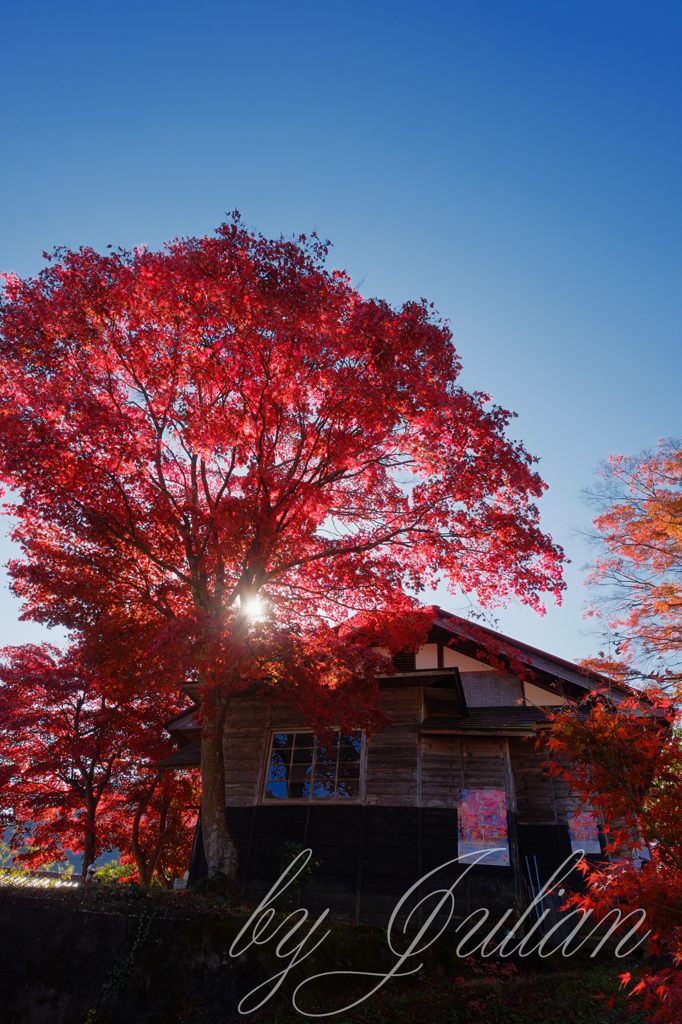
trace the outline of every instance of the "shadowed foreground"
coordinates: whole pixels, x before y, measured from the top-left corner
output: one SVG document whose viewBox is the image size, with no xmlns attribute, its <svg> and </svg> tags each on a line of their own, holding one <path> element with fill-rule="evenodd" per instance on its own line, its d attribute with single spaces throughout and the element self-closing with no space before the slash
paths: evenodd
<svg viewBox="0 0 682 1024">
<path fill-rule="evenodd" d="M 232 959 L 227 950 L 247 918 L 246 912 L 230 912 L 221 898 L 154 892 L 150 896 L 132 886 L 114 892 L 77 890 L 61 893 L 47 891 L 25 894 L 9 887 L 0 891 L 0 945 L 1 983 L 0 1024 L 173 1024 L 292 1023 L 311 1019 L 296 1013 L 290 1005 L 291 992 L 301 980 L 319 972 L 345 970 L 386 971 L 393 964 L 382 929 L 332 923 L 332 933 L 315 953 L 291 972 L 279 995 L 254 1014 L 238 1014 L 239 999 L 286 964 L 274 956 L 274 942 Z M 453 956 L 454 941 L 446 936 L 424 954 L 424 969 L 410 978 L 394 980 L 360 1007 L 326 1020 L 381 1022 L 424 1020 L 434 1022 L 540 1024 L 560 1019 L 598 1024 L 643 1021 L 642 1016 L 631 1016 L 625 999 L 617 995 L 612 1012 L 594 995 L 618 993 L 617 972 L 637 969 L 633 961 L 617 961 L 608 953 L 593 961 L 554 957 L 544 961 L 489 962 L 463 961 Z M 335 981 L 301 995 L 301 1005 L 311 1013 L 334 1010 L 354 1000 L 347 981 Z"/>
</svg>

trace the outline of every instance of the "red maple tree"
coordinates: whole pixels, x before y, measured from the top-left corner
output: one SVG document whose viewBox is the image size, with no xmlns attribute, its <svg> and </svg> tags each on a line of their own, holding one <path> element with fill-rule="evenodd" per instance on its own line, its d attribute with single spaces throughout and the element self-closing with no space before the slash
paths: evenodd
<svg viewBox="0 0 682 1024">
<path fill-rule="evenodd" d="M 129 809 L 128 826 L 119 848 L 130 850 L 121 860 L 136 864 L 137 879 L 143 886 L 150 886 L 154 874 L 165 888 L 171 888 L 175 878 L 182 876 L 187 868 L 196 826 L 199 797 L 195 771 L 159 771 L 149 777 L 144 778 L 129 792 L 126 803 Z"/>
<path fill-rule="evenodd" d="M 642 999 L 650 1021 L 660 1024 L 677 1024 L 682 1017 L 682 791 L 682 738 L 677 729 L 679 715 L 664 696 L 652 690 L 647 696 L 635 695 L 618 706 L 596 690 L 581 704 L 570 702 L 554 716 L 548 739 L 551 754 L 550 771 L 563 777 L 591 810 L 604 820 L 609 861 L 596 866 L 581 864 L 587 880 L 586 892 L 575 894 L 569 902 L 593 913 L 596 919 L 602 919 L 617 906 L 625 915 L 643 908 L 648 915 L 641 933 L 652 930 L 646 951 L 654 958 L 629 993 Z M 632 981 L 630 972 L 620 975 L 625 987 Z M 646 849 L 649 857 L 641 860 Z"/>
<path fill-rule="evenodd" d="M 79 629 L 114 662 L 121 652 L 136 661 L 151 690 L 187 679 L 198 683 L 203 700 L 202 769 L 203 838 L 210 873 L 236 874 L 236 854 L 225 819 L 222 738 L 229 695 L 252 685 L 267 686 L 304 708 L 315 726 L 377 726 L 375 674 L 387 661 L 367 653 L 368 641 L 411 650 L 425 638 L 429 618 L 405 592 L 418 593 L 442 577 L 490 606 L 514 594 L 540 611 L 542 592 L 562 593 L 561 551 L 540 529 L 535 500 L 545 488 L 523 446 L 505 437 L 511 414 L 457 385 L 460 364 L 447 329 L 424 300 L 393 309 L 383 301 L 362 298 L 342 272 L 325 270 L 327 247 L 315 238 L 269 240 L 246 230 L 236 216 L 212 237 L 178 239 L 159 252 L 56 251 L 37 280 L 7 277 L 0 312 L 0 470 L 20 498 L 14 535 L 25 555 L 10 568 L 27 617 Z M 340 634 L 332 625 L 358 612 L 367 613 L 365 632 Z"/>
<path fill-rule="evenodd" d="M 4 812 L 14 828 L 9 845 L 15 850 L 29 849 L 18 857 L 33 867 L 65 859 L 65 849 L 82 855 L 82 879 L 97 856 L 115 848 L 132 849 L 135 839 L 130 800 L 138 803 L 157 773 L 146 767 L 151 755 L 161 757 L 169 750 L 160 727 L 174 709 L 165 697 L 136 698 L 124 689 L 117 696 L 114 685 L 83 663 L 82 653 L 76 646 L 64 653 L 44 643 L 0 650 L 0 759 L 3 769 L 2 803 Z M 154 868 L 171 840 L 173 830 L 164 824 L 158 831 Z M 178 803 L 180 782 L 171 780 L 160 788 Z M 141 812 L 145 813 L 154 793 L 148 791 Z M 164 809 L 168 819 L 170 803 Z"/>
</svg>

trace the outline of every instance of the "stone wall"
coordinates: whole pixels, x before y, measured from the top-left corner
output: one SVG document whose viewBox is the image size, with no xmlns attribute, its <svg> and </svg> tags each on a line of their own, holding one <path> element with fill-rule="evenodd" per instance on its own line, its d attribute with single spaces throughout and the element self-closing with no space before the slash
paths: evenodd
<svg viewBox="0 0 682 1024">
<path fill-rule="evenodd" d="M 97 1024 L 171 1024 L 202 1019 L 201 1009 L 223 1022 L 237 1017 L 236 1008 L 240 998 L 266 976 L 255 961 L 234 962 L 226 953 L 238 929 L 235 918 L 213 915 L 181 915 L 173 911 L 148 917 L 149 908 L 140 905 L 110 910 L 81 909 L 57 898 L 16 895 L 0 892 L 0 1024 L 84 1024 L 90 1010 L 96 1006 L 108 979 L 111 985 L 97 1012 Z M 112 972 L 118 967 L 121 974 L 118 992 L 111 986 Z M 138 935 L 142 938 L 132 964 L 126 964 Z"/>
<path fill-rule="evenodd" d="M 238 1002 L 258 985 L 282 970 L 289 961 L 275 958 L 275 941 L 232 959 L 228 950 L 248 915 L 213 912 L 187 912 L 169 908 L 162 892 L 152 900 L 143 896 L 126 906 L 81 907 L 76 899 L 43 892 L 27 896 L 10 889 L 0 890 L 0 1024 L 85 1024 L 92 1009 L 97 1007 L 95 1024 L 226 1024 L 271 1019 L 277 1003 L 269 1002 L 255 1017 L 238 1015 Z M 384 931 L 334 922 L 322 947 L 291 973 L 281 1005 L 287 1004 L 294 984 L 313 974 L 343 968 L 386 971 L 395 962 L 386 949 Z M 130 963 L 137 937 L 142 939 Z M 111 986 L 118 973 L 120 985 Z"/>
</svg>

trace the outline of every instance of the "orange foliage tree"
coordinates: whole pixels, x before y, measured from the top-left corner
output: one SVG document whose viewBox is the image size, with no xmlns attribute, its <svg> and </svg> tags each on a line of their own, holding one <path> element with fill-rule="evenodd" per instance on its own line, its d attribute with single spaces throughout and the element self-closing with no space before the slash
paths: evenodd
<svg viewBox="0 0 682 1024">
<path fill-rule="evenodd" d="M 657 450 L 644 452 L 639 457 L 611 456 L 600 474 L 601 484 L 589 496 L 601 508 L 594 520 L 600 551 L 588 579 L 604 595 L 595 612 L 605 616 L 608 633 L 615 642 L 616 663 L 606 667 L 634 678 L 639 674 L 650 675 L 674 693 L 682 679 L 682 446 L 679 441 L 666 440 L 660 443 Z M 596 669 L 605 667 L 603 657 L 592 662 Z"/>
</svg>

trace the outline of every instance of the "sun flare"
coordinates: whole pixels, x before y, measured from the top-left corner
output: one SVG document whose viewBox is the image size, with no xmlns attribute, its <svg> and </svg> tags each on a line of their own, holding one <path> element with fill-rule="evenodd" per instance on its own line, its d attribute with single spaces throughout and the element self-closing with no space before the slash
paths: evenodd
<svg viewBox="0 0 682 1024">
<path fill-rule="evenodd" d="M 257 621 L 263 618 L 265 614 L 265 607 L 263 602 L 259 597 L 255 597 L 241 603 L 241 608 L 244 614 L 253 621 Z"/>
</svg>

